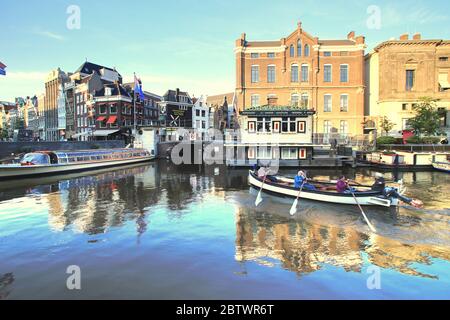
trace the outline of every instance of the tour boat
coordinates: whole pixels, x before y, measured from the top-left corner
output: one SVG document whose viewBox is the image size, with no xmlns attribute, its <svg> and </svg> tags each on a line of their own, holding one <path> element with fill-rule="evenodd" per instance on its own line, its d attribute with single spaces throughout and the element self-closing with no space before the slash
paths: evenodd
<svg viewBox="0 0 450 320">
<path fill-rule="evenodd" d="M 151 160 L 155 157 L 144 149 L 137 149 L 127 148 L 125 149 L 105 149 L 72 151 L 38 151 L 25 154 L 18 164 L 10 164 L 0 165 L 0 179 L 25 177 L 48 174 L 59 174 L 68 172 L 88 170 L 142 162 Z"/>
<path fill-rule="evenodd" d="M 350 205 L 356 205 L 377 206 L 389 207 L 398 205 L 398 199 L 384 197 L 380 191 L 374 191 L 368 186 L 356 186 L 356 191 L 353 193 L 338 193 L 333 186 L 336 183 L 328 182 L 314 182 L 313 184 L 318 188 L 314 191 L 303 189 L 300 194 L 300 199 L 306 199 L 330 203 Z M 249 182 L 253 187 L 266 193 L 281 197 L 293 198 L 293 199 L 297 198 L 300 189 L 294 188 L 293 184 L 294 180 L 292 179 L 280 176 L 276 176 L 277 182 L 273 182 L 266 179 L 263 184 L 263 179 L 258 177 L 253 171 L 249 171 Z"/>
<path fill-rule="evenodd" d="M 450 162 L 448 161 L 444 162 L 433 162 L 432 165 L 435 169 L 441 171 L 445 172 L 450 173 Z"/>
</svg>

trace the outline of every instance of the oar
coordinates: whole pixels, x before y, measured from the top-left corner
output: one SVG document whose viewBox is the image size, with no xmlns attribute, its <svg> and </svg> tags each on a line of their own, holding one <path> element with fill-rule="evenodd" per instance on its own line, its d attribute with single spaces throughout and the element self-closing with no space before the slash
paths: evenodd
<svg viewBox="0 0 450 320">
<path fill-rule="evenodd" d="M 263 201 L 261 193 L 262 193 L 263 188 L 266 178 L 267 174 L 266 174 L 263 179 L 263 181 L 260 189 L 258 193 L 257 197 L 255 201 L 255 206 L 257 206 Z"/>
<path fill-rule="evenodd" d="M 354 192 L 351 191 L 351 193 L 362 214 L 369 227 L 369 228 L 372 232 L 376 233 L 376 229 L 373 226 L 368 219 L 356 197 L 354 193 Z"/>
<path fill-rule="evenodd" d="M 297 196 L 291 207 L 290 212 L 291 217 L 293 215 L 297 212 L 298 200 L 302 191 L 304 185 L 306 181 L 303 181 L 302 185 L 301 186 Z"/>
</svg>

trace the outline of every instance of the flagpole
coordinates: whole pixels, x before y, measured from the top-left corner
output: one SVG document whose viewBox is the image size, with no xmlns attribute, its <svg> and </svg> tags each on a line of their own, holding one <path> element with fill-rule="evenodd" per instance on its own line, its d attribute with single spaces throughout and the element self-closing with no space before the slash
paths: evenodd
<svg viewBox="0 0 450 320">
<path fill-rule="evenodd" d="M 135 93 L 136 85 L 136 75 L 134 72 L 134 81 L 133 98 L 133 109 L 134 119 L 133 117 L 134 131 L 133 142 L 134 144 L 134 140 L 136 137 L 136 133 L 137 129 L 136 124 L 136 91 Z"/>
</svg>

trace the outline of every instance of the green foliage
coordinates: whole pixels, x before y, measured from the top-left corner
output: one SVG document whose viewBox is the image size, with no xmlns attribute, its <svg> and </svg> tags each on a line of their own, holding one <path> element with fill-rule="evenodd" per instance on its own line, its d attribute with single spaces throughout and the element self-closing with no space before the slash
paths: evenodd
<svg viewBox="0 0 450 320">
<path fill-rule="evenodd" d="M 385 134 L 386 136 L 394 127 L 395 125 L 396 124 L 391 121 L 390 121 L 388 117 L 384 116 L 381 120 L 380 122 L 380 126 L 382 130 Z"/>
<path fill-rule="evenodd" d="M 0 139 L 7 139 L 9 136 L 8 130 L 4 128 L 0 130 Z"/>
<path fill-rule="evenodd" d="M 377 145 L 381 145 L 396 144 L 398 141 L 399 140 L 394 137 L 388 136 L 384 136 L 377 138 Z"/>
<path fill-rule="evenodd" d="M 411 127 L 416 135 L 420 137 L 423 135 L 432 136 L 438 134 L 440 131 L 440 123 L 441 113 L 438 111 L 436 103 L 439 99 L 434 99 L 430 97 L 423 97 L 419 99 L 419 103 L 415 105 L 413 109 L 416 113 L 415 117 L 410 119 L 407 124 Z"/>
<path fill-rule="evenodd" d="M 412 144 L 438 144 L 440 141 L 440 137 L 432 136 L 421 137 L 417 136 L 413 136 L 407 139 L 407 143 Z"/>
</svg>

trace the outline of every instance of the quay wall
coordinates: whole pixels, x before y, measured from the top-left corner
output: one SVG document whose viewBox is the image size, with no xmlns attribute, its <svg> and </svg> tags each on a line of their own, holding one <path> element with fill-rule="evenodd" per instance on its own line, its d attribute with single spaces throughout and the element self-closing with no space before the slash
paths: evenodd
<svg viewBox="0 0 450 320">
<path fill-rule="evenodd" d="M 80 150 L 97 149 L 101 149 L 124 148 L 126 143 L 122 140 L 106 140 L 104 141 L 64 141 L 52 142 L 48 141 L 32 142 L 0 142 L 0 159 L 10 157 L 12 153 L 17 154 L 28 152 L 43 150 L 50 150 L 54 151 L 67 150 Z"/>
</svg>

